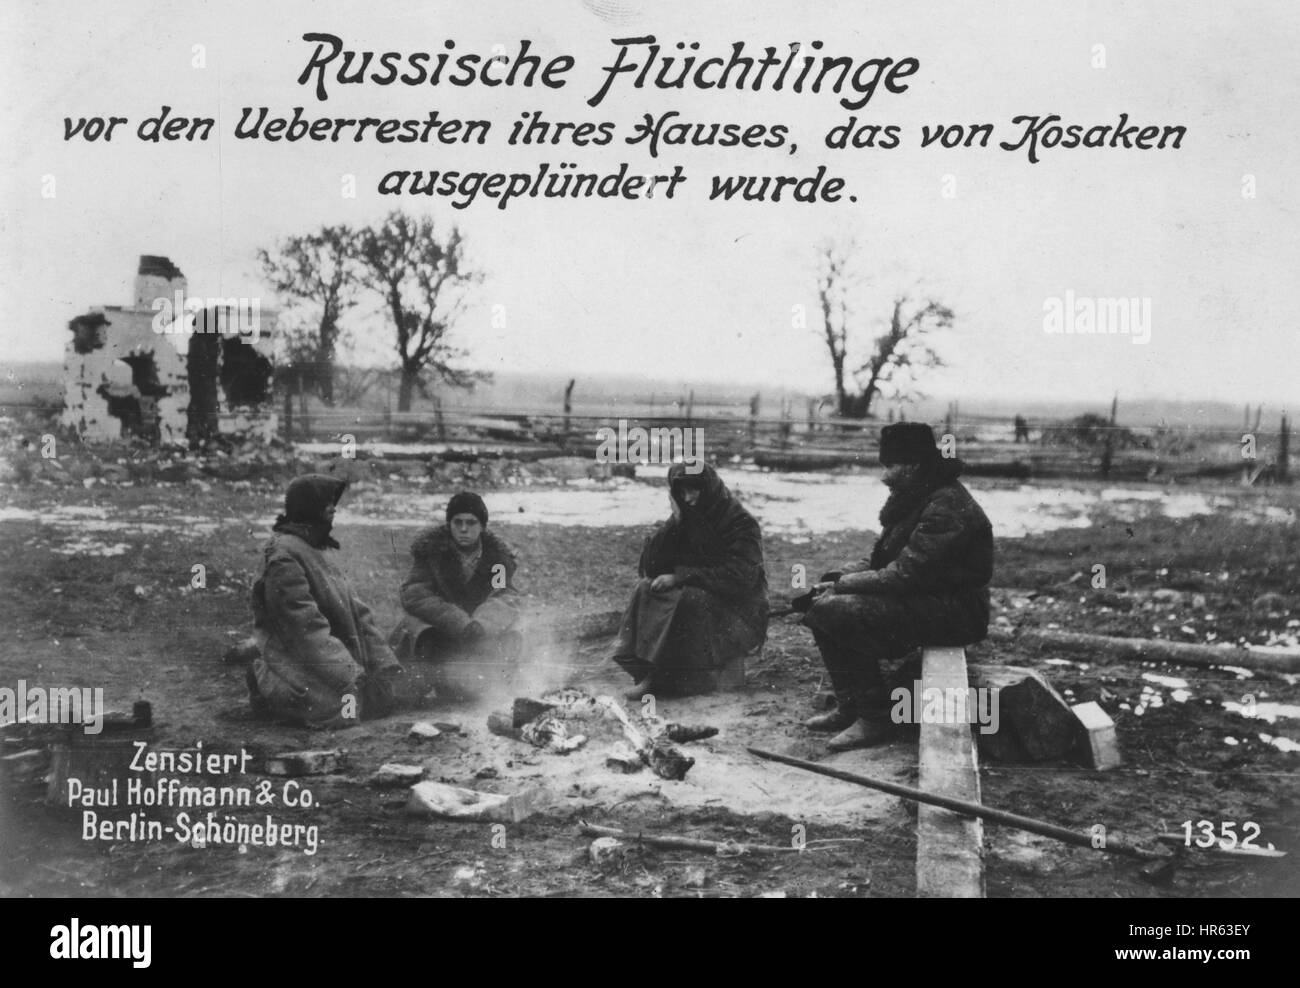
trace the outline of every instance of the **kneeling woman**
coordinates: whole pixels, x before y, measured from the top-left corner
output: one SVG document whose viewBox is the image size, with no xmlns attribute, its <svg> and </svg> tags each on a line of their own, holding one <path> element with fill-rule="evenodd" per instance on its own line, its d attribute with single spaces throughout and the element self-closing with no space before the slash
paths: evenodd
<svg viewBox="0 0 1300 988">
<path fill-rule="evenodd" d="M 458 693 L 508 677 L 520 654 L 522 640 L 517 628 L 519 623 L 518 596 L 513 580 L 517 562 L 507 544 L 487 530 L 488 514 L 484 500 L 474 492 L 461 492 L 451 497 L 445 512 L 446 524 L 421 533 L 411 545 L 412 567 L 401 588 L 401 601 L 405 614 L 390 640 L 400 659 L 438 662 L 449 678 L 442 683 Z M 468 665 L 478 683 L 456 682 L 448 667 L 462 662 Z"/>
<path fill-rule="evenodd" d="M 752 650 L 765 640 L 768 605 L 761 532 L 757 522 L 730 493 L 713 468 L 705 463 L 700 473 L 688 473 L 684 464 L 674 464 L 668 471 L 671 515 L 645 543 L 639 566 L 640 578 L 626 612 L 612 656 L 637 682 L 624 696 L 636 700 L 654 690 L 684 693 L 708 691 L 716 686 L 717 673 L 727 662 Z"/>
<path fill-rule="evenodd" d="M 253 587 L 252 606 L 261 654 L 247 674 L 251 701 L 255 712 L 310 727 L 333 728 L 351 726 L 362 718 L 387 714 L 393 702 L 395 679 L 402 670 L 365 604 L 355 597 L 344 575 L 325 557 L 326 550 L 339 548 L 330 534 L 336 507 L 347 482 L 327 475 L 307 475 L 296 478 L 287 489 L 284 506 L 265 549 L 263 572 Z"/>
</svg>

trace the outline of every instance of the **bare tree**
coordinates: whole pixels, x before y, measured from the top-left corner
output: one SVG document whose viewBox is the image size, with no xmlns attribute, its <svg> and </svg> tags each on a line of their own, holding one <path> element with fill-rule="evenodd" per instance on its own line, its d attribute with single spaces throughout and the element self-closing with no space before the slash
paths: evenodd
<svg viewBox="0 0 1300 988">
<path fill-rule="evenodd" d="M 844 244 L 828 241 L 817 248 L 819 261 L 818 280 L 818 295 L 823 317 L 822 333 L 832 363 L 838 416 L 845 417 L 850 415 L 850 397 L 846 389 L 847 325 L 848 263 L 854 251 L 852 243 Z"/>
<path fill-rule="evenodd" d="M 832 363 L 837 411 L 840 417 L 861 418 L 870 417 L 872 405 L 886 388 L 901 396 L 912 386 L 922 370 L 942 366 L 943 362 L 931 342 L 932 332 L 951 327 L 954 317 L 952 310 L 932 298 L 914 302 L 907 293 L 895 296 L 888 326 L 873 342 L 869 359 L 859 366 L 850 370 L 849 355 L 851 347 L 850 321 L 853 315 L 850 297 L 859 283 L 851 268 L 856 250 L 855 244 L 829 241 L 818 247 L 818 294 L 823 320 L 819 335 L 825 344 Z"/>
<path fill-rule="evenodd" d="M 900 395 L 914 383 L 921 370 L 945 365 L 928 338 L 930 333 L 951 327 L 954 317 L 951 309 L 932 299 L 913 304 L 906 295 L 895 299 L 888 330 L 876 339 L 871 357 L 855 373 L 859 378 L 865 374 L 865 381 L 852 409 L 859 417 L 868 417 L 874 400 L 885 386 L 889 386 Z"/>
<path fill-rule="evenodd" d="M 467 290 L 483 279 L 481 274 L 466 267 L 463 238 L 456 226 L 441 240 L 431 217 L 415 218 L 394 210 L 381 224 L 358 231 L 354 244 L 360 282 L 380 294 L 396 329 L 396 345 L 400 375 L 398 412 L 409 411 L 415 389 L 426 395 L 429 376 L 457 387 L 469 387 L 488 376 L 452 366 L 452 362 L 466 354 L 447 343 L 445 336 L 464 307 Z"/>
<path fill-rule="evenodd" d="M 353 255 L 355 234 L 348 226 L 323 226 L 315 233 L 288 238 L 271 253 L 263 249 L 256 253 L 264 274 L 278 294 L 317 310 L 317 325 L 309 354 L 303 351 L 307 342 L 300 337 L 294 344 L 301 362 L 294 369 L 294 381 L 299 388 L 308 383 L 327 405 L 334 403 L 334 362 L 342 331 L 339 320 L 355 303 L 356 265 Z"/>
</svg>

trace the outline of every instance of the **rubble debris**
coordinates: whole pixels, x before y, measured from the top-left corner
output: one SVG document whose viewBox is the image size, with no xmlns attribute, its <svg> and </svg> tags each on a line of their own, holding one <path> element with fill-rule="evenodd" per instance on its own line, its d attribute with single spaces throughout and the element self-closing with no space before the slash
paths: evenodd
<svg viewBox="0 0 1300 988">
<path fill-rule="evenodd" d="M 664 728 L 664 735 L 668 740 L 678 743 L 687 743 L 712 737 L 720 733 L 716 727 L 708 726 L 692 726 L 670 723 Z"/>
<path fill-rule="evenodd" d="M 1103 770 L 1118 767 L 1123 763 L 1118 748 L 1114 722 L 1096 701 L 1072 705 L 1071 709 L 1079 721 L 1084 733 L 1080 747 L 1084 762 L 1094 769 Z"/>
<path fill-rule="evenodd" d="M 423 781 L 412 787 L 406 811 L 413 815 L 438 817 L 451 819 L 502 822 L 519 822 L 537 811 L 542 790 L 532 789 L 513 795 L 486 793 L 432 781 Z"/>
<path fill-rule="evenodd" d="M 435 738 L 441 735 L 442 731 L 432 722 L 423 721 L 414 723 L 408 731 L 408 736 L 417 740 L 425 740 Z"/>
<path fill-rule="evenodd" d="M 328 750 L 285 752 L 270 756 L 264 760 L 263 771 L 267 774 L 281 776 L 298 776 L 331 774 L 342 771 L 347 765 L 346 757 L 340 749 Z"/>
<path fill-rule="evenodd" d="M 999 709 L 999 728 L 989 733 L 976 732 L 981 752 L 1004 762 L 1052 760 L 1068 756 L 1077 746 L 1080 729 L 1079 722 L 1067 703 L 1042 675 L 1030 669 L 1008 665 L 971 663 L 969 667 L 969 681 L 972 688 L 998 691 Z"/>
<path fill-rule="evenodd" d="M 423 779 L 427 771 L 423 766 L 394 763 L 384 763 L 370 778 L 369 783 L 378 788 L 395 788 L 411 786 Z"/>
<path fill-rule="evenodd" d="M 131 304 L 99 306 L 67 323 L 72 336 L 65 349 L 63 380 L 64 398 L 60 424 L 87 440 L 114 440 L 132 435 L 152 445 L 170 445 L 216 438 L 221 432 L 244 432 L 268 440 L 278 425 L 269 392 L 272 345 L 277 313 L 261 309 L 258 299 L 211 298 L 200 322 L 194 310 L 204 303 L 190 294 L 184 274 L 166 256 L 140 256 Z"/>
</svg>

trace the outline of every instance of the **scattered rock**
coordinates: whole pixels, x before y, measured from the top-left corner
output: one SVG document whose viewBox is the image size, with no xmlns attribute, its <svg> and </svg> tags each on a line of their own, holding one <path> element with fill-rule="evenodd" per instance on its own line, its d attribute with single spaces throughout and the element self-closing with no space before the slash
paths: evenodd
<svg viewBox="0 0 1300 988">
<path fill-rule="evenodd" d="M 341 771 L 346 767 L 346 758 L 341 750 L 330 750 L 306 751 L 280 753 L 266 758 L 263 769 L 266 774 L 284 776 L 324 775 Z"/>
<path fill-rule="evenodd" d="M 1152 599 L 1160 603 L 1175 604 L 1179 604 L 1184 602 L 1186 596 L 1183 592 L 1167 588 L 1162 588 L 1154 591 L 1151 595 Z"/>
<path fill-rule="evenodd" d="M 450 819 L 504 822 L 518 822 L 536 813 L 542 790 L 533 789 L 514 795 L 485 793 L 432 781 L 423 781 L 412 788 L 406 811 L 412 815 L 441 817 Z"/>
<path fill-rule="evenodd" d="M 684 887 L 701 889 L 707 886 L 708 876 L 705 868 L 698 866 L 693 866 L 687 868 L 684 874 L 682 883 Z"/>
<path fill-rule="evenodd" d="M 408 736 L 417 740 L 425 740 L 435 738 L 441 735 L 441 731 L 434 723 L 425 721 L 414 723 L 408 732 Z"/>
<path fill-rule="evenodd" d="M 1117 741 L 1114 722 L 1095 701 L 1073 705 L 1071 709 L 1078 719 L 1085 733 L 1081 747 L 1081 753 L 1086 764 L 1094 769 L 1103 770 L 1117 767 L 1122 764 Z"/>
<path fill-rule="evenodd" d="M 1126 594 L 1110 590 L 1102 590 L 1094 593 L 1093 600 L 1098 606 L 1107 607 L 1117 611 L 1126 612 L 1132 611 L 1134 607 L 1134 600 Z"/>
<path fill-rule="evenodd" d="M 616 838 L 610 837 L 599 837 L 592 842 L 588 850 L 588 854 L 592 863 L 602 870 L 615 871 L 621 871 L 627 866 L 629 855 L 629 846 Z"/>
<path fill-rule="evenodd" d="M 970 686 L 977 689 L 997 689 L 998 725 L 991 733 L 975 732 L 981 751 L 1000 761 L 1044 761 L 1066 756 L 1077 744 L 1081 728 L 1077 717 L 1066 702 L 1044 677 L 1030 669 L 998 664 L 972 663 L 969 667 Z"/>
<path fill-rule="evenodd" d="M 1271 592 L 1257 596 L 1252 603 L 1252 611 L 1257 614 L 1271 615 L 1280 614 L 1288 609 L 1288 600 L 1280 594 Z"/>
<path fill-rule="evenodd" d="M 370 784 L 379 788 L 389 788 L 408 787 L 422 780 L 426 773 L 426 769 L 422 766 L 393 763 L 384 763 L 370 778 Z"/>
</svg>

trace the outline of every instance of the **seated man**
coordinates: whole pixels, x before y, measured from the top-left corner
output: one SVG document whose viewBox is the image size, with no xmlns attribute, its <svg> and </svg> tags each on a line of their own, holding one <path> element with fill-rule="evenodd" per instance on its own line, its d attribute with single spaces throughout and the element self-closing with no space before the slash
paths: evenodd
<svg viewBox="0 0 1300 988">
<path fill-rule="evenodd" d="M 836 708 L 804 722 L 812 730 L 841 731 L 828 744 L 833 751 L 873 745 L 889 732 L 889 706 L 879 664 L 925 645 L 963 645 L 982 639 L 987 631 L 993 552 L 992 528 L 984 513 L 960 481 L 961 461 L 941 457 L 930 426 L 920 423 L 899 423 L 882 429 L 879 455 L 890 494 L 879 516 L 883 527 L 868 559 L 822 577 L 803 623 L 811 629 L 835 691 Z"/>
<path fill-rule="evenodd" d="M 365 605 L 355 597 L 344 576 L 327 559 L 324 552 L 339 545 L 330 535 L 336 507 L 347 482 L 327 475 L 305 475 L 292 480 L 286 492 L 283 513 L 279 515 L 264 553 L 264 570 L 252 589 L 252 604 L 260 654 L 246 674 L 254 711 L 315 729 L 353 726 L 363 717 L 381 716 L 391 708 L 394 678 L 403 672 Z"/>
<path fill-rule="evenodd" d="M 504 678 L 519 656 L 522 640 L 516 628 L 519 621 L 513 577 L 517 565 L 509 547 L 487 529 L 488 513 L 485 503 L 477 493 L 461 492 L 451 497 L 445 512 L 446 524 L 422 532 L 411 545 L 412 567 L 401 588 L 401 603 L 406 614 L 390 639 L 399 658 L 438 662 L 443 665 L 464 663 L 476 671 L 475 680 Z M 465 681 L 446 684 L 459 691 L 469 685 Z"/>
<path fill-rule="evenodd" d="M 717 673 L 728 661 L 749 652 L 765 640 L 768 605 L 761 533 L 758 523 L 730 493 L 713 468 L 705 463 L 700 473 L 689 474 L 684 464 L 673 464 L 668 471 L 671 515 L 645 543 L 639 565 L 640 578 L 626 611 L 612 656 L 637 682 L 624 696 L 635 701 L 652 691 L 701 692 L 714 688 Z"/>
</svg>

